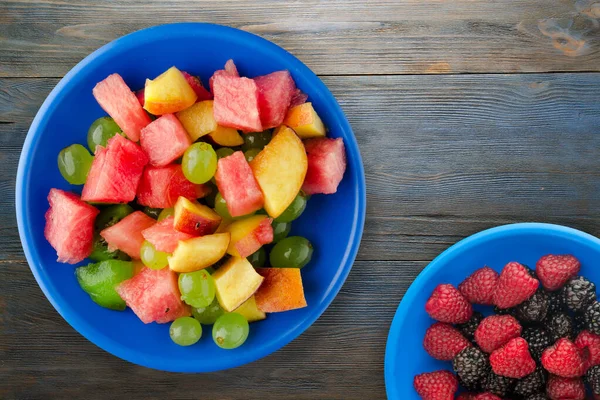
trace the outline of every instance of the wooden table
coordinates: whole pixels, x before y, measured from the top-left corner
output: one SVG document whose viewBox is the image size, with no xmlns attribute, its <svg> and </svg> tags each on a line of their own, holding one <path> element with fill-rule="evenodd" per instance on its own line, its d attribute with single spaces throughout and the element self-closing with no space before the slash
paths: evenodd
<svg viewBox="0 0 600 400">
<path fill-rule="evenodd" d="M 326 0 L 279 0 L 196 2 L 188 0 L 138 1 L 94 0 L 3 0 L 0 9 L 0 399 L 164 399 L 168 398 L 243 399 L 385 399 L 383 363 L 387 332 L 397 306 L 411 281 L 436 255 L 455 242 L 484 228 L 520 221 L 541 221 L 568 225 L 600 236 L 600 3 L 595 0 Z M 261 35 L 294 53 L 320 76 L 336 96 L 352 124 L 364 160 L 368 190 L 368 215 L 361 249 L 350 276 L 332 305 L 310 329 L 282 350 L 253 364 L 228 371 L 203 375 L 163 373 L 132 365 L 97 348 L 74 331 L 54 310 L 35 283 L 21 250 L 14 213 L 14 183 L 19 153 L 29 125 L 47 94 L 67 71 L 96 48 L 127 33 L 156 24 L 180 21 L 204 21 L 233 26 Z"/>
</svg>

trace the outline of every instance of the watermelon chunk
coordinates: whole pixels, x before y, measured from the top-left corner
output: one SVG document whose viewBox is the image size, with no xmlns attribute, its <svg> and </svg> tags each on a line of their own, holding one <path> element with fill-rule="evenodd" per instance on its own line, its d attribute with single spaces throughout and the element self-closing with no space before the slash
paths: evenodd
<svg viewBox="0 0 600 400">
<path fill-rule="evenodd" d="M 169 253 L 172 253 L 176 248 L 179 240 L 186 240 L 195 236 L 175 230 L 174 225 L 174 217 L 171 216 L 166 218 L 147 229 L 142 232 L 144 239 L 151 243 L 157 250 Z"/>
<path fill-rule="evenodd" d="M 83 201 L 75 194 L 61 190 L 52 188 L 48 195 L 48 201 L 50 206 L 45 215 L 46 224 L 44 230 L 44 236 L 55 250 L 56 250 L 59 262 L 74 264 L 83 260 L 91 254 L 93 242 L 94 221 L 99 211 L 99 210 Z"/>
<path fill-rule="evenodd" d="M 288 71 L 278 71 L 270 74 L 253 78 L 258 88 L 258 100 L 262 129 L 268 129 L 281 125 L 286 115 L 295 92 L 296 88 L 294 81 Z"/>
<path fill-rule="evenodd" d="M 97 146 L 95 156 L 82 192 L 82 200 L 86 201 L 104 203 L 124 203 L 132 201 L 135 197 L 138 186 L 144 167 L 148 162 L 148 158 L 140 146 L 120 135 L 115 135 L 108 141 L 106 149 L 101 146 Z"/>
<path fill-rule="evenodd" d="M 223 74 L 214 75 L 213 87 L 214 93 L 213 111 L 215 119 L 219 125 L 242 130 L 248 132 L 257 132 L 262 130 L 258 104 L 258 88 L 254 80 L 243 77 L 236 77 Z"/>
<path fill-rule="evenodd" d="M 266 218 L 250 233 L 235 243 L 235 248 L 241 257 L 245 258 L 259 250 L 262 245 L 268 244 L 273 241 L 273 236 L 272 219 Z"/>
<path fill-rule="evenodd" d="M 132 278 L 121 283 L 116 288 L 117 292 L 120 296 L 139 318 L 143 323 L 147 324 L 152 322 L 163 323 L 170 322 L 180 317 L 191 315 L 189 307 L 182 302 L 180 293 L 178 288 L 177 275 L 168 268 L 164 268 L 160 270 L 154 270 L 144 267 L 139 273 Z"/>
<path fill-rule="evenodd" d="M 213 86 L 214 77 L 218 75 L 221 75 L 238 77 L 240 76 L 236 66 L 232 59 L 229 59 L 225 64 L 225 66 L 223 70 L 217 70 L 209 80 L 209 87 L 211 92 L 214 93 Z"/>
<path fill-rule="evenodd" d="M 308 95 L 302 92 L 300 89 L 296 88 L 294 95 L 292 97 L 289 108 L 293 108 L 294 107 L 305 103 L 308 99 Z"/>
<path fill-rule="evenodd" d="M 198 77 L 190 75 L 190 74 L 184 71 L 181 71 L 189 85 L 190 85 L 196 94 L 197 98 L 196 102 L 207 100 L 211 100 L 213 96 L 209 91 L 205 89 L 202 83 Z"/>
<path fill-rule="evenodd" d="M 144 213 L 140 211 L 135 211 L 118 222 L 114 225 L 102 230 L 100 234 L 106 241 L 108 245 L 108 249 L 111 251 L 118 249 L 124 252 L 134 259 L 140 259 L 140 251 L 144 238 L 141 232 L 156 224 L 155 220 Z"/>
<path fill-rule="evenodd" d="M 337 188 L 343 177 L 346 167 L 346 158 L 344 144 L 341 138 L 334 139 L 326 138 L 316 138 L 305 141 L 305 146 L 307 153 L 308 167 L 306 176 L 302 188 L 303 191 L 308 194 L 331 194 L 336 192 Z"/>
<path fill-rule="evenodd" d="M 176 164 L 160 167 L 154 167 L 148 166 L 143 172 L 137 192 L 137 202 L 141 205 L 156 208 L 168 208 L 173 207 L 179 197 L 182 196 L 192 201 L 205 196 L 210 193 L 211 189 L 206 185 L 199 185 L 191 183 L 184 175 L 180 165 Z"/>
<path fill-rule="evenodd" d="M 94 87 L 93 94 L 100 106 L 114 119 L 117 124 L 129 138 L 135 142 L 139 140 L 141 129 L 150 123 L 151 119 L 141 106 L 136 96 L 127 85 L 119 74 L 114 73 L 110 75 Z"/>
<path fill-rule="evenodd" d="M 164 114 L 144 128 L 141 133 L 140 142 L 142 148 L 148 156 L 150 164 L 154 166 L 165 166 L 181 156 L 192 143 L 192 141 L 179 120 L 172 114 Z"/>
<path fill-rule="evenodd" d="M 264 201 L 263 195 L 249 165 L 244 156 L 243 152 L 237 151 L 233 155 L 219 159 L 215 177 L 218 189 L 221 194 L 226 201 L 228 210 L 233 217 L 242 216 L 258 210 L 263 207 Z"/>
</svg>

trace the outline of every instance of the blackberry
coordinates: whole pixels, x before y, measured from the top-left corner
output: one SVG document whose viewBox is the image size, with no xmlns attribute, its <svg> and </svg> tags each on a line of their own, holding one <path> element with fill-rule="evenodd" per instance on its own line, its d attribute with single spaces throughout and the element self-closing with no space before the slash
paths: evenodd
<svg viewBox="0 0 600 400">
<path fill-rule="evenodd" d="M 546 380 L 546 374 L 544 370 L 539 366 L 534 372 L 527 376 L 517 381 L 516 385 L 514 386 L 513 393 L 519 396 L 525 397 L 533 395 L 544 391 Z"/>
<path fill-rule="evenodd" d="M 573 339 L 573 324 L 571 319 L 568 314 L 564 312 L 560 312 L 549 317 L 546 323 L 546 327 L 548 331 L 553 342 L 563 337 Z"/>
<path fill-rule="evenodd" d="M 548 315 L 552 315 L 564 311 L 564 307 L 562 295 L 561 291 L 544 291 L 547 293 L 549 301 Z"/>
<path fill-rule="evenodd" d="M 580 333 L 585 330 L 587 330 L 585 319 L 585 314 L 583 313 L 576 313 L 573 318 L 573 322 L 574 336 L 576 337 Z"/>
<path fill-rule="evenodd" d="M 459 379 L 460 384 L 468 390 L 471 391 L 478 391 L 490 370 L 489 363 L 486 354 L 476 347 L 469 347 L 462 350 L 453 360 L 453 368 Z"/>
<path fill-rule="evenodd" d="M 543 393 L 539 393 L 537 394 L 536 394 L 526 398 L 526 400 L 549 400 L 549 398 Z"/>
<path fill-rule="evenodd" d="M 561 290 L 562 299 L 566 307 L 573 312 L 579 312 L 596 300 L 596 288 L 594 283 L 581 276 L 577 276 L 566 283 L 566 284 Z"/>
<path fill-rule="evenodd" d="M 466 323 L 460 324 L 455 325 L 462 333 L 466 338 L 472 342 L 474 341 L 474 335 L 475 331 L 484 317 L 482 313 L 475 311 L 470 319 Z"/>
<path fill-rule="evenodd" d="M 522 333 L 522 337 L 527 341 L 531 355 L 539 364 L 541 359 L 542 352 L 548 347 L 552 345 L 553 343 L 547 330 L 541 327 L 526 327 Z"/>
<path fill-rule="evenodd" d="M 490 371 L 483 383 L 483 387 L 484 391 L 492 393 L 500 397 L 505 397 L 511 392 L 513 387 L 516 382 L 516 379 L 501 376 L 494 373 Z"/>
<path fill-rule="evenodd" d="M 584 314 L 585 325 L 589 331 L 596 334 L 600 334 L 600 302 L 594 301 L 586 310 Z"/>
<path fill-rule="evenodd" d="M 540 289 L 535 292 L 533 296 L 515 307 L 515 315 L 518 320 L 524 323 L 535 323 L 543 321 L 547 317 L 550 301 L 548 295 L 543 289 Z"/>
<path fill-rule="evenodd" d="M 509 308 L 503 309 L 496 306 L 495 306 L 493 310 L 495 314 L 500 315 L 510 315 L 515 316 L 516 312 L 515 308 Z"/>
<path fill-rule="evenodd" d="M 586 382 L 590 387 L 594 395 L 600 395 L 600 365 L 591 367 L 586 373 L 585 378 Z"/>
</svg>

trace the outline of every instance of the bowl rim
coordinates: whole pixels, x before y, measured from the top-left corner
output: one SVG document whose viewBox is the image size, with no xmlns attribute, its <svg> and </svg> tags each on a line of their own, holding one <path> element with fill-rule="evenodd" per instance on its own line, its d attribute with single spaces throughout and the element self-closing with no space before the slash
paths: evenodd
<svg viewBox="0 0 600 400">
<path fill-rule="evenodd" d="M 510 236 L 516 233 L 553 233 L 560 236 L 573 238 L 582 242 L 590 242 L 600 247 L 600 239 L 590 234 L 576 229 L 561 225 L 545 223 L 526 222 L 502 225 L 484 230 L 467 237 L 454 244 L 441 253 L 422 270 L 411 284 L 400 302 L 390 327 L 386 345 L 384 364 L 384 375 L 387 397 L 391 400 L 395 399 L 396 393 L 393 372 L 395 365 L 398 344 L 396 338 L 399 336 L 410 310 L 402 305 L 413 301 L 420 292 L 423 286 L 446 262 L 457 254 L 481 243 L 490 240 Z"/>
<path fill-rule="evenodd" d="M 366 186 L 363 162 L 356 139 L 346 116 L 333 95 L 316 74 L 296 57 L 278 45 L 254 34 L 231 27 L 208 23 L 191 23 L 188 22 L 158 25 L 133 32 L 109 42 L 87 56 L 72 68 L 57 84 L 44 101 L 31 124 L 24 142 L 17 169 L 15 193 L 15 203 L 18 231 L 27 262 L 38 284 L 45 296 L 56 310 L 74 329 L 91 342 L 102 349 L 122 359 L 145 367 L 172 372 L 210 372 L 237 367 L 260 359 L 282 348 L 296 338 L 312 325 L 329 306 L 343 285 L 354 263 L 362 237 L 366 214 Z M 73 82 L 77 83 L 78 73 L 99 58 L 116 48 L 133 46 L 163 38 L 167 35 L 209 36 L 217 34 L 229 40 L 241 42 L 250 47 L 263 47 L 275 57 L 285 59 L 291 69 L 302 72 L 311 85 L 330 98 L 332 107 L 327 107 L 338 115 L 340 130 L 350 135 L 345 142 L 348 154 L 352 154 L 358 182 L 356 189 L 357 204 L 353 211 L 353 222 L 350 240 L 346 247 L 338 270 L 321 301 L 303 322 L 296 325 L 289 331 L 257 349 L 250 349 L 233 360 L 222 362 L 216 361 L 204 367 L 201 362 L 190 366 L 166 361 L 156 357 L 149 358 L 97 333 L 91 325 L 79 318 L 77 313 L 64 309 L 61 302 L 54 297 L 54 290 L 46 285 L 34 248 L 31 229 L 26 222 L 29 199 L 29 189 L 25 185 L 31 173 L 28 155 L 36 146 L 50 111 L 54 108 L 54 103 L 61 100 L 63 89 Z"/>
</svg>

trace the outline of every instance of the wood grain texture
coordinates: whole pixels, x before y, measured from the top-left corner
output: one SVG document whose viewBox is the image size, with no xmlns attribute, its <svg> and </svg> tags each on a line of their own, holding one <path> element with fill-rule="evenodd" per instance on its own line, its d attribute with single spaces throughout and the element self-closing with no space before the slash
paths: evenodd
<svg viewBox="0 0 600 400">
<path fill-rule="evenodd" d="M 232 26 L 258 34 L 278 44 L 296 55 L 320 75 L 358 74 L 414 74 L 508 72 L 600 71 L 600 16 L 597 12 L 596 0 L 527 1 L 417 0 L 327 0 L 280 0 L 193 2 L 181 0 L 136 0 L 130 1 L 100 0 L 92 2 L 81 0 L 4 0 L 0 6 L 0 77 L 61 77 L 79 61 L 98 47 L 125 34 L 153 25 L 184 21 L 217 23 Z"/>
</svg>

